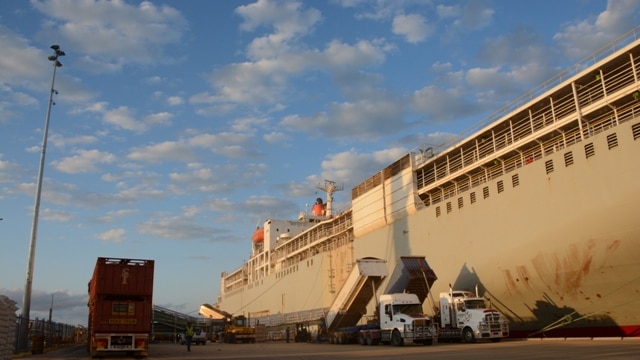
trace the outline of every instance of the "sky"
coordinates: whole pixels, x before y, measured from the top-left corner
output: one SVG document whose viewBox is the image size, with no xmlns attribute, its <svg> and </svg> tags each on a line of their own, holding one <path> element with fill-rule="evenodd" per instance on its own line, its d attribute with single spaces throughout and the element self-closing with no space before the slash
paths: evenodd
<svg viewBox="0 0 640 360">
<path fill-rule="evenodd" d="M 486 1 L 391 0 L 259 1 L 7 0 L 0 4 L 0 177 L 0 292 L 22 306 L 39 166 L 54 65 L 52 43 L 67 54 L 58 58 L 63 66 L 56 69 L 38 221 L 30 316 L 47 319 L 51 307 L 53 322 L 87 325 L 87 285 L 98 257 L 155 259 L 154 304 L 196 316 L 201 303 L 214 304 L 220 289 L 220 273 L 236 270 L 250 256 L 252 232 L 268 218 L 294 219 L 323 194 L 317 187 L 330 179 L 345 189 L 334 194 L 334 210 L 348 210 L 352 188 L 413 149 L 426 146 L 438 148 L 466 133 L 496 110 L 639 24 L 640 0 Z"/>
</svg>

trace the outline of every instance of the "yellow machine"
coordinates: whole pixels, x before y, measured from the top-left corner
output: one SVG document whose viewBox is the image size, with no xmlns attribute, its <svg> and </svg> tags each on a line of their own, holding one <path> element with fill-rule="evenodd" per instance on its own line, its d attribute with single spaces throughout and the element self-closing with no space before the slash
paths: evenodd
<svg viewBox="0 0 640 360">
<path fill-rule="evenodd" d="M 224 326 L 218 334 L 217 339 L 218 342 L 233 343 L 239 342 L 254 343 L 256 340 L 256 328 L 249 325 L 249 320 L 246 316 L 242 315 L 235 316 L 223 310 L 207 304 L 202 304 L 200 308 L 200 314 L 208 318 L 216 320 L 223 320 L 226 322 Z"/>
<path fill-rule="evenodd" d="M 244 342 L 249 343 L 253 343 L 256 341 L 255 328 L 250 326 L 249 325 L 248 318 L 242 315 L 236 316 L 229 319 L 228 320 L 224 328 L 224 332 L 221 341 L 228 343 Z"/>
</svg>

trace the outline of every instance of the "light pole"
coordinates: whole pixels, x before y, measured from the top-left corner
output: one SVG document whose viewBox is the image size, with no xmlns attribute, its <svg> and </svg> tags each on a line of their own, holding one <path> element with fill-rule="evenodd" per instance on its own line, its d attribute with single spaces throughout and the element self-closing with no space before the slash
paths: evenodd
<svg viewBox="0 0 640 360">
<path fill-rule="evenodd" d="M 30 317 L 30 310 L 34 263 L 37 235 L 39 210 L 46 150 L 47 138 L 50 118 L 51 108 L 53 104 L 53 95 L 58 93 L 54 88 L 56 69 L 63 65 L 57 60 L 61 56 L 65 56 L 65 52 L 61 50 L 58 45 L 52 45 L 50 48 L 54 51 L 54 55 L 49 56 L 48 60 L 53 62 L 53 72 L 50 90 L 49 99 L 43 135 L 42 148 L 37 179 L 37 185 L 35 198 L 34 211 L 30 242 L 28 256 L 28 261 L 22 306 L 22 310 L 18 343 L 18 350 L 22 351 L 27 349 L 28 339 L 28 328 Z"/>
</svg>

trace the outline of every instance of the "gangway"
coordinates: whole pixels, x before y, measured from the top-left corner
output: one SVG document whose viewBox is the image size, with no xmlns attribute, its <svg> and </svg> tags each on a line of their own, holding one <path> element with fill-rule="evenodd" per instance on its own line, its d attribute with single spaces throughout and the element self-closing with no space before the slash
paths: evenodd
<svg viewBox="0 0 640 360">
<path fill-rule="evenodd" d="M 338 293 L 325 318 L 325 324 L 328 331 L 346 326 L 351 326 L 359 321 L 361 317 L 366 311 L 366 307 L 370 300 L 375 296 L 377 288 L 380 283 L 387 275 L 386 261 L 373 258 L 365 258 L 356 260 L 356 265 L 351 271 L 347 279 Z"/>
<path fill-rule="evenodd" d="M 199 312 L 204 317 L 217 320 L 226 319 L 232 319 L 233 315 L 223 310 L 206 303 L 201 305 Z"/>
</svg>

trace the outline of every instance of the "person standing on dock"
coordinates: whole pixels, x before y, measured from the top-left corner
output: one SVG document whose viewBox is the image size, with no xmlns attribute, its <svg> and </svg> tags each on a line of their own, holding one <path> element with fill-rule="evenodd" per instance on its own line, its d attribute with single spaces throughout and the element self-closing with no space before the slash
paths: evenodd
<svg viewBox="0 0 640 360">
<path fill-rule="evenodd" d="M 185 337 L 187 349 L 187 351 L 190 351 L 192 339 L 194 334 L 194 330 L 191 323 L 189 322 L 188 322 L 185 329 Z"/>
</svg>

